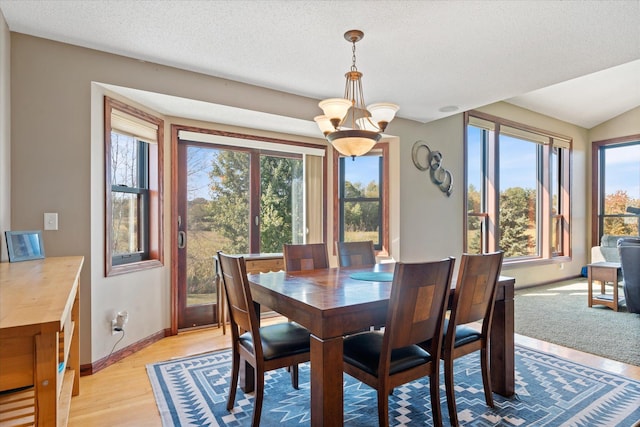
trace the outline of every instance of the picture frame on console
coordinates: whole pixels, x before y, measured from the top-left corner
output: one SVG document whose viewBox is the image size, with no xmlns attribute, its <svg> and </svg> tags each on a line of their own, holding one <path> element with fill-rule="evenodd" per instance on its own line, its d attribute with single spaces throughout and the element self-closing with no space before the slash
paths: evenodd
<svg viewBox="0 0 640 427">
<path fill-rule="evenodd" d="M 8 252 L 9 262 L 15 262 L 41 259 L 45 258 L 44 244 L 41 230 L 36 230 L 32 231 L 6 231 L 5 234 Z"/>
</svg>

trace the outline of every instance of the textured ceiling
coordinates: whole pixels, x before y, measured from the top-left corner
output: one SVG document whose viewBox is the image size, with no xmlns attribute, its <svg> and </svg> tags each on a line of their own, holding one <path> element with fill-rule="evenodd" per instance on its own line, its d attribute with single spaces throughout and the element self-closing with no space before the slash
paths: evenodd
<svg viewBox="0 0 640 427">
<path fill-rule="evenodd" d="M 502 100 L 588 128 L 640 105 L 640 0 L 596 1 L 173 1 L 0 0 L 0 8 L 11 31 L 37 36 L 320 99 L 342 95 L 345 73 L 351 64 L 351 46 L 343 38 L 344 31 L 355 28 L 365 31 L 365 38 L 357 44 L 357 66 L 364 73 L 363 84 L 366 103 L 388 101 L 400 104 L 399 116 L 424 122 L 454 114 L 440 110 L 451 105 L 463 111 Z"/>
</svg>

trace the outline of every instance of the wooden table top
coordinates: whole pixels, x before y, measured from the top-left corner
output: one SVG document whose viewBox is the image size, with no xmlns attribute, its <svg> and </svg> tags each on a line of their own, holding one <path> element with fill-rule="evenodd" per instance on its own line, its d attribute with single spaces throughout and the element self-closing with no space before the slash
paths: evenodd
<svg viewBox="0 0 640 427">
<path fill-rule="evenodd" d="M 364 271 L 393 272 L 395 264 L 378 264 L 374 267 L 334 268 L 302 271 L 298 272 L 277 272 L 254 274 L 248 274 L 249 281 L 273 292 L 286 296 L 311 308 L 326 311 L 355 306 L 389 299 L 391 288 L 391 282 L 376 282 L 354 279 L 350 277 L 351 273 Z"/>
<path fill-rule="evenodd" d="M 68 257 L 53 257 L 37 260 L 9 263 L 0 263 L 0 329 L 5 329 L 25 326 L 50 324 L 59 330 L 73 305 L 73 300 L 69 295 L 75 295 L 79 281 L 79 276 L 84 259 L 81 255 Z"/>
<path fill-rule="evenodd" d="M 324 311 L 380 301 L 389 300 L 392 282 L 379 282 L 354 279 L 349 276 L 356 272 L 394 272 L 395 263 L 386 263 L 364 267 L 349 267 L 287 272 L 283 271 L 277 272 L 249 274 L 248 278 L 250 282 L 268 291 L 283 295 L 304 305 L 311 309 L 318 309 Z M 498 299 L 503 298 L 503 286 L 513 283 L 514 279 L 500 275 L 499 282 Z M 452 282 L 453 290 L 456 282 Z"/>
</svg>

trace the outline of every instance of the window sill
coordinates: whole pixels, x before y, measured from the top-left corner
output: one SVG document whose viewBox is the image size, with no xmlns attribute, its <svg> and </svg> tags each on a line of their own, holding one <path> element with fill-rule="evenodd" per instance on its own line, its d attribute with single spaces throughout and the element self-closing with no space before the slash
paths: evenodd
<svg viewBox="0 0 640 427">
<path fill-rule="evenodd" d="M 152 260 L 147 260 L 133 263 L 123 264 L 115 266 L 107 266 L 105 276 L 108 277 L 124 274 L 156 268 L 164 266 L 160 260 L 154 259 Z"/>
<path fill-rule="evenodd" d="M 556 257 L 549 259 L 542 259 L 540 258 L 532 259 L 512 260 L 503 262 L 502 271 L 508 270 L 512 270 L 520 268 L 525 268 L 541 266 L 547 265 L 551 265 L 564 263 L 571 262 L 571 257 L 567 256 L 560 257 Z"/>
</svg>

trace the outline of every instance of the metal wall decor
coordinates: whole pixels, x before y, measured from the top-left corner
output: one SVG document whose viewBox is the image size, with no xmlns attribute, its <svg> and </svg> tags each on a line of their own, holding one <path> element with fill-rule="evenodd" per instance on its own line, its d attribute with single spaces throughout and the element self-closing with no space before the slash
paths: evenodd
<svg viewBox="0 0 640 427">
<path fill-rule="evenodd" d="M 438 151 L 432 151 L 426 143 L 425 141 L 419 140 L 414 143 L 412 150 L 412 159 L 415 166 L 422 171 L 428 171 L 432 182 L 439 187 L 439 189 L 449 197 L 452 192 L 453 181 L 451 172 L 442 167 L 442 154 Z M 421 151 L 425 151 L 425 156 L 423 157 L 420 155 Z"/>
</svg>

